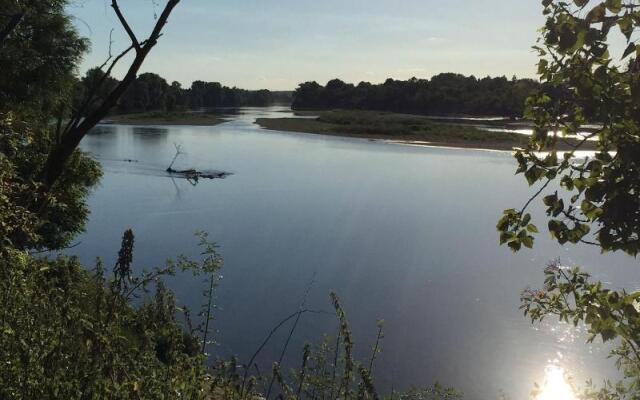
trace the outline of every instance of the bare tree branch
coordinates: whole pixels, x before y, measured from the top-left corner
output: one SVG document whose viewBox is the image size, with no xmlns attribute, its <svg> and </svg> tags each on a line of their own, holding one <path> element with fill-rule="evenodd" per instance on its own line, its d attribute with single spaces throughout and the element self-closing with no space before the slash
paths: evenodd
<svg viewBox="0 0 640 400">
<path fill-rule="evenodd" d="M 43 189 L 45 193 L 52 187 L 62 174 L 67 161 L 78 146 L 83 137 L 98 123 L 103 119 L 116 104 L 118 100 L 135 80 L 138 72 L 146 57 L 157 42 L 163 28 L 166 24 L 171 13 L 180 0 L 169 0 L 157 21 L 148 39 L 141 43 L 136 38 L 125 19 L 120 17 L 121 13 L 116 0 L 112 0 L 112 5 L 124 27 L 130 34 L 132 41 L 132 47 L 136 49 L 136 54 L 124 78 L 109 93 L 98 107 L 85 117 L 78 115 L 72 118 L 75 122 L 71 124 L 59 143 L 51 150 L 39 180 L 43 183 Z M 115 58 L 101 82 L 106 81 L 106 77 L 115 65 L 132 48 L 129 48 Z"/>
<path fill-rule="evenodd" d="M 109 67 L 104 73 L 100 80 L 92 87 L 90 92 L 86 96 L 84 101 L 80 108 L 76 111 L 74 116 L 70 119 L 64 131 L 66 133 L 68 133 L 70 129 L 77 127 L 78 124 L 84 115 L 88 107 L 91 103 L 100 87 L 104 84 L 109 76 L 111 76 L 111 73 L 116 64 L 127 54 L 133 49 L 133 45 L 131 45 L 117 56 L 112 62 Z"/>
<path fill-rule="evenodd" d="M 114 10 L 121 24 L 130 38 L 132 42 L 133 46 L 137 52 L 141 52 L 141 47 L 135 34 L 129 25 L 121 11 L 117 2 L 117 0 L 112 0 L 111 6 Z"/>
</svg>

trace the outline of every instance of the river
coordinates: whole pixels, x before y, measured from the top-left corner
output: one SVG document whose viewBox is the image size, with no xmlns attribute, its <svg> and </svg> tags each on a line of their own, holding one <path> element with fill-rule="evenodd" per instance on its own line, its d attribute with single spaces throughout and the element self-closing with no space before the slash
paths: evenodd
<svg viewBox="0 0 640 400">
<path fill-rule="evenodd" d="M 258 117 L 287 117 L 284 108 L 244 108 L 228 114 L 229 121 L 213 127 L 139 127 L 102 124 L 80 144 L 103 165 L 104 177 L 89 199 L 91 213 L 86 232 L 77 239 L 81 243 L 70 251 L 89 264 L 99 255 L 110 266 L 115 259 L 123 230 L 132 227 L 136 236 L 134 263 L 138 269 L 153 267 L 180 254 L 199 257 L 194 231 L 205 230 L 218 245 L 225 260 L 223 279 L 216 295 L 216 345 L 210 352 L 222 356 L 236 354 L 245 361 L 278 321 L 298 309 L 306 287 L 312 282 L 306 307 L 331 311 L 328 295 L 332 289 L 340 296 L 354 333 L 357 355 L 367 358 L 376 335 L 376 320 L 385 319 L 383 350 L 375 365 L 376 384 L 380 393 L 438 382 L 463 390 L 466 399 L 526 399 L 535 381 L 542 382 L 547 367 L 563 368 L 581 384 L 588 376 L 598 380 L 614 371 L 612 361 L 605 359 L 607 351 L 598 341 L 586 346 L 583 330 L 551 321 L 533 327 L 518 309 L 521 289 L 542 285 L 544 263 L 559 256 L 565 265 L 581 265 L 604 282 L 635 289 L 637 262 L 622 255 L 600 255 L 596 248 L 560 245 L 550 240 L 542 228 L 534 249 L 514 254 L 499 244 L 495 226 L 503 208 L 521 206 L 532 192 L 522 176 L 514 176 L 514 159 L 505 152 L 418 147 L 358 139 L 262 130 L 252 122 Z M 326 315 L 303 315 L 285 360 L 297 366 L 304 341 L 317 341 L 336 330 L 336 319 Z M 174 144 L 180 144 L 186 153 L 179 157 L 175 167 L 232 172 L 226 179 L 201 180 L 195 185 L 163 173 L 175 153 Z M 200 278 L 181 275 L 167 281 L 180 302 L 198 309 L 205 286 Z M 289 328 L 278 333 L 259 359 L 265 371 L 278 355 Z M 542 208 L 536 208 L 538 226 L 544 227 Z"/>
</svg>

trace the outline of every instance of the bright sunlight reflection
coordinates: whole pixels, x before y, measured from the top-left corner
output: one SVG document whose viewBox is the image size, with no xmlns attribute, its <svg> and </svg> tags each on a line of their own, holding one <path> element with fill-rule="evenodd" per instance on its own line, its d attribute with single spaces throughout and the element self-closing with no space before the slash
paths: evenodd
<svg viewBox="0 0 640 400">
<path fill-rule="evenodd" d="M 544 382 L 540 389 L 540 391 L 535 398 L 537 400 L 575 400 L 576 398 L 573 389 L 567 379 L 563 368 L 554 365 L 550 365 L 545 368 L 545 377 Z"/>
</svg>

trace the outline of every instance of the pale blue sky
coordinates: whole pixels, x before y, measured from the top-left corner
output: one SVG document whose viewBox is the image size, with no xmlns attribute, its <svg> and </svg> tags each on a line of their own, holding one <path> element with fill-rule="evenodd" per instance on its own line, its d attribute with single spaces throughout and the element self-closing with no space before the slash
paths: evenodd
<svg viewBox="0 0 640 400">
<path fill-rule="evenodd" d="M 321 83 L 336 77 L 349 82 L 369 81 L 380 82 L 387 78 L 406 79 L 412 77 L 426 78 L 441 72 L 456 72 L 478 76 L 497 75 L 535 77 L 536 56 L 531 49 L 543 20 L 538 0 L 263 0 L 183 0 L 176 8 L 159 43 L 145 62 L 142 71 L 156 72 L 170 81 L 176 80 L 188 86 L 193 80 L 218 81 L 226 85 L 246 88 L 293 89 L 302 81 L 315 80 Z M 110 7 L 110 0 L 76 0 L 68 11 L 75 16 L 80 32 L 91 39 L 92 47 L 81 68 L 82 72 L 88 68 L 102 63 L 107 55 L 110 28 L 114 28 L 114 52 L 127 46 L 127 40 Z M 154 12 L 160 13 L 165 0 L 120 0 L 122 9 L 141 37 L 150 30 L 154 22 Z"/>
</svg>

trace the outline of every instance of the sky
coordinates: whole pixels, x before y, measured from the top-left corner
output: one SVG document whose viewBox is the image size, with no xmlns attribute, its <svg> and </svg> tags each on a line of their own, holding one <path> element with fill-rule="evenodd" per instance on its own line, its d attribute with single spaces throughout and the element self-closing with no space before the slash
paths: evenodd
<svg viewBox="0 0 640 400">
<path fill-rule="evenodd" d="M 537 37 L 537 29 L 544 23 L 539 0 L 221 0 L 182 0 L 174 11 L 162 37 L 143 65 L 141 72 L 156 72 L 170 82 L 177 81 L 188 87 L 195 80 L 216 81 L 226 85 L 249 89 L 292 90 L 301 82 L 314 80 L 322 84 L 333 78 L 355 83 L 362 81 L 382 82 L 386 79 L 428 78 L 443 71 L 479 76 L 535 77 L 536 54 L 530 49 Z M 111 28 L 112 52 L 126 48 L 130 43 L 110 6 L 111 0 L 74 0 L 68 8 L 80 33 L 90 39 L 92 45 L 81 66 L 80 72 L 103 63 L 108 54 Z M 122 10 L 139 37 L 146 37 L 153 27 L 155 15 L 161 12 L 166 0 L 120 0 Z M 119 78 L 124 73 L 122 67 L 113 74 Z"/>
</svg>

